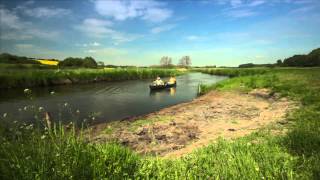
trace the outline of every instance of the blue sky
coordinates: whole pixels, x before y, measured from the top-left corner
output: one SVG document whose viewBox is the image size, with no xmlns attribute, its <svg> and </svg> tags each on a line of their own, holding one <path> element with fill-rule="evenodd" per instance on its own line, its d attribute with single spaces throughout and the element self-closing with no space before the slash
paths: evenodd
<svg viewBox="0 0 320 180">
<path fill-rule="evenodd" d="M 283 59 L 294 54 L 307 53 L 313 49 L 320 47 L 320 0 L 207 0 L 166 1 L 146 0 L 142 1 L 122 0 L 115 1 L 109 0 L 80 0 L 76 1 L 66 0 L 12 1 L 0 1 L 0 52 L 5 52 L 39 58 L 55 58 L 62 59 L 69 56 L 78 57 L 92 56 L 99 61 L 103 61 L 107 64 L 126 65 L 149 65 L 158 64 L 161 56 L 170 56 L 175 64 L 183 56 L 187 55 L 191 57 L 193 65 L 201 65 L 235 66 L 239 64 L 251 62 L 258 63 L 272 63 L 279 59 Z"/>
</svg>

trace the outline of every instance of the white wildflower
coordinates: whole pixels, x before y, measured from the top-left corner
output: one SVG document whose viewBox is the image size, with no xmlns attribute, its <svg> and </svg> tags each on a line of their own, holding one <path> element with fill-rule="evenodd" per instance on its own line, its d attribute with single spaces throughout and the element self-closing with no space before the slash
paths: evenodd
<svg viewBox="0 0 320 180">
<path fill-rule="evenodd" d="M 24 108 L 25 112 L 27 110 L 27 106 L 24 106 L 23 110 Z"/>
<path fill-rule="evenodd" d="M 39 107 L 39 111 L 43 111 L 45 109 L 43 107 Z"/>
<path fill-rule="evenodd" d="M 47 136 L 43 135 L 42 134 L 41 139 L 45 139 L 46 137 Z"/>
<path fill-rule="evenodd" d="M 65 101 L 64 106 L 67 107 L 68 105 L 67 101 L 66 103 Z"/>
<path fill-rule="evenodd" d="M 4 113 L 3 116 L 3 118 L 6 118 L 7 117 L 7 113 Z"/>
<path fill-rule="evenodd" d="M 53 91 L 51 91 L 50 94 L 53 95 L 56 93 Z"/>
<path fill-rule="evenodd" d="M 25 90 L 24 88 L 24 93 L 26 93 L 26 94 L 31 92 L 31 90 L 27 88 Z"/>
</svg>

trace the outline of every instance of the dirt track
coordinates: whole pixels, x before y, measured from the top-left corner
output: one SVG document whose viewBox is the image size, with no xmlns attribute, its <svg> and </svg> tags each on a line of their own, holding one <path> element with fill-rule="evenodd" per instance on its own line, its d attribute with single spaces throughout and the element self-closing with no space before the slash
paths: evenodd
<svg viewBox="0 0 320 180">
<path fill-rule="evenodd" d="M 285 98 L 280 98 L 276 95 L 271 94 L 269 90 L 265 89 L 251 91 L 249 94 L 243 94 L 236 92 L 222 92 L 214 91 L 209 93 L 190 102 L 169 107 L 142 117 L 138 117 L 128 121 L 123 121 L 118 123 L 106 124 L 93 127 L 94 136 L 91 141 L 100 143 L 112 140 L 116 140 L 140 153 L 156 154 L 167 157 L 177 157 L 191 152 L 196 148 L 205 146 L 219 137 L 227 138 L 225 139 L 240 137 L 248 134 L 270 123 L 283 120 L 287 112 L 291 109 L 295 107 L 294 103 L 289 101 Z"/>
</svg>

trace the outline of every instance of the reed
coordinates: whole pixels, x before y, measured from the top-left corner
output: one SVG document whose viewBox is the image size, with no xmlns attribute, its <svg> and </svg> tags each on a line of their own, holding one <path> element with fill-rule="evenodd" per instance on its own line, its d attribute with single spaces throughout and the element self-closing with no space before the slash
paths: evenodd
<svg viewBox="0 0 320 180">
<path fill-rule="evenodd" d="M 56 69 L 57 70 L 47 69 L 34 69 L 18 70 L 14 69 L 2 70 L 0 73 L 0 82 L 1 80 L 0 88 L 11 88 L 20 87 L 24 88 L 36 86 L 48 86 L 66 84 L 88 83 L 104 81 L 115 81 L 126 80 L 143 79 L 154 78 L 157 76 L 165 77 L 173 74 L 178 75 L 183 73 L 174 69 L 162 69 L 140 68 L 118 68 L 116 69 L 66 69 L 62 70 Z"/>
</svg>

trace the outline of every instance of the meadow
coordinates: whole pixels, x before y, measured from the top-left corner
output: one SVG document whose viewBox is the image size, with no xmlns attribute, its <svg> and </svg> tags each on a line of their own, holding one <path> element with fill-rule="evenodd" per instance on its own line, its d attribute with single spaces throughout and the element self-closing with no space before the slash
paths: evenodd
<svg viewBox="0 0 320 180">
<path fill-rule="evenodd" d="M 117 143 L 97 144 L 88 143 L 83 135 L 83 130 L 77 130 L 73 126 L 67 127 L 57 124 L 53 125 L 40 119 L 38 125 L 19 124 L 19 122 L 8 118 L 5 114 L 0 117 L 0 132 L 1 136 L 0 143 L 0 179 L 7 179 L 320 179 L 320 173 L 320 72 L 320 68 L 311 68 L 239 69 L 196 69 L 204 73 L 223 75 L 227 75 L 231 78 L 214 85 L 201 85 L 201 95 L 213 90 L 220 91 L 240 91 L 244 93 L 256 88 L 268 88 L 284 97 L 300 102 L 300 107 L 289 114 L 286 119 L 289 123 L 285 126 L 271 125 L 247 136 L 233 140 L 226 140 L 222 138 L 181 158 L 173 159 L 166 159 L 154 156 L 142 156 Z M 281 134 L 272 133 L 276 130 L 282 131 L 286 127 L 289 132 Z"/>
<path fill-rule="evenodd" d="M 173 74 L 178 75 L 182 73 L 175 69 L 146 68 L 118 68 L 96 69 L 52 69 L 39 65 L 32 65 L 32 67 L 18 66 L 20 67 L 15 66 L 10 68 L 9 65 L 2 65 L 0 68 L 1 69 L 0 74 L 0 88 L 11 88 L 22 87 L 22 88 L 38 86 L 47 86 L 67 84 L 88 83 L 103 81 L 111 81 L 128 80 L 141 79 L 154 78 L 157 76 L 165 77 L 169 76 Z M 33 66 L 37 66 L 37 68 L 33 68 Z"/>
</svg>

